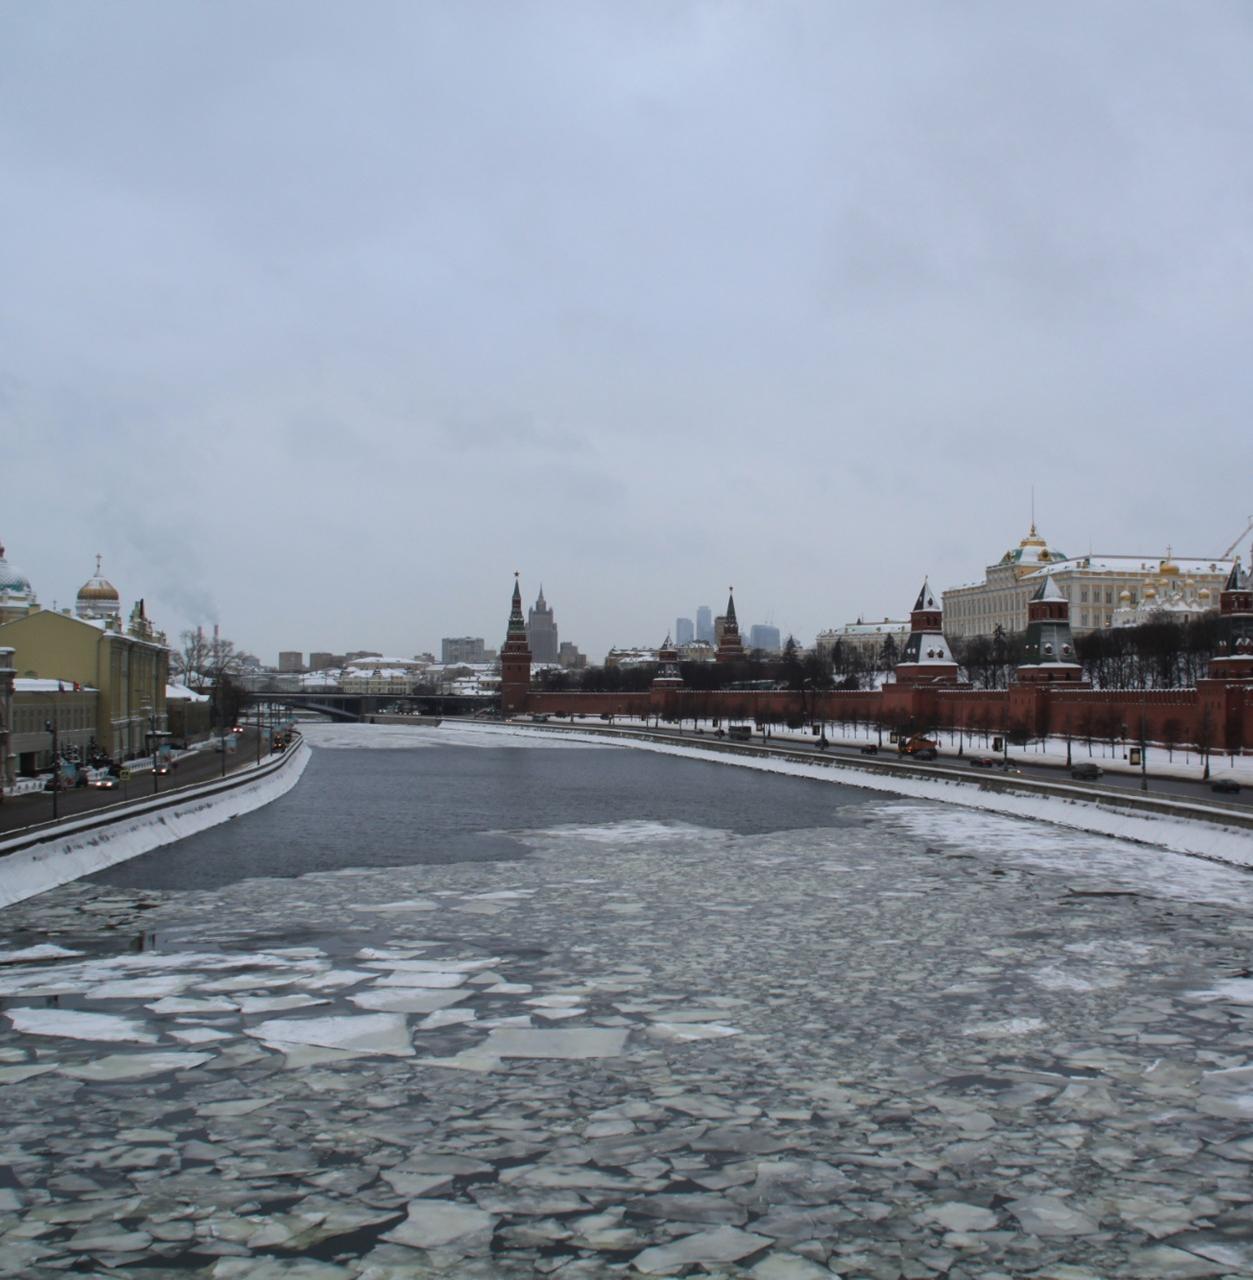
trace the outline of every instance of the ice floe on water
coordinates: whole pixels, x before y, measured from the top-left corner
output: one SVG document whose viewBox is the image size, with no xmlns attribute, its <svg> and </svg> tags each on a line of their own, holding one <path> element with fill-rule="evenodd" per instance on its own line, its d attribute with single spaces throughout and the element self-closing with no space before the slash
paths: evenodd
<svg viewBox="0 0 1253 1280">
<path fill-rule="evenodd" d="M 1085 878 L 1104 879 L 1151 894 L 1197 902 L 1227 902 L 1234 893 L 1242 904 L 1253 908 L 1253 876 L 1230 868 L 1157 848 L 975 810 L 950 806 L 891 803 L 882 806 L 882 811 L 918 840 L 946 842 L 965 852 L 1002 858 L 1008 862 L 1033 865 L 1079 873 Z"/>
<path fill-rule="evenodd" d="M 148 895 L 70 884 L 0 916 L 0 1050 L 1 1151 L 12 1176 L 0 1190 L 0 1274 L 202 1274 L 209 1277 L 500 1278 L 704 1275 L 772 1280 L 848 1277 L 1154 1277 L 1253 1273 L 1246 1223 L 1253 1208 L 1253 1045 L 1247 1020 L 1253 916 L 1241 874 L 1192 862 L 1154 878 L 1142 874 L 1139 848 L 974 813 L 892 802 L 865 805 L 849 825 L 749 834 L 677 823 L 587 823 L 511 833 L 531 854 L 522 862 L 362 868 Z"/>
</svg>

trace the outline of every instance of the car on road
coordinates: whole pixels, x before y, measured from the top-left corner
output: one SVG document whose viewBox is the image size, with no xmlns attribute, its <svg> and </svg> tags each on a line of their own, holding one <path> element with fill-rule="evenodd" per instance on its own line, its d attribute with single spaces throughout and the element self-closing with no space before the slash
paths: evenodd
<svg viewBox="0 0 1253 1280">
<path fill-rule="evenodd" d="M 861 746 L 860 751 L 862 754 L 873 755 L 878 753 L 879 747 L 875 744 L 871 743 Z"/>
<path fill-rule="evenodd" d="M 1241 790 L 1241 786 L 1236 780 L 1229 778 L 1223 778 L 1211 782 L 1211 791 L 1224 794 L 1238 794 Z"/>
<path fill-rule="evenodd" d="M 161 762 L 152 767 L 152 774 L 162 776 L 170 774 L 170 764 Z"/>
<path fill-rule="evenodd" d="M 994 757 L 988 756 L 976 756 L 970 758 L 969 762 L 973 767 L 988 768 L 994 767 L 998 762 Z"/>
<path fill-rule="evenodd" d="M 910 750 L 908 754 L 912 759 L 928 761 L 937 759 L 938 753 L 936 747 L 928 746 Z"/>
<path fill-rule="evenodd" d="M 111 790 L 118 789 L 120 784 L 118 778 L 111 774 L 106 774 L 97 778 L 89 784 L 93 789 Z"/>
<path fill-rule="evenodd" d="M 1084 762 L 1072 767 L 1070 772 L 1072 779 L 1092 781 L 1099 779 L 1104 771 L 1093 762 Z"/>
</svg>

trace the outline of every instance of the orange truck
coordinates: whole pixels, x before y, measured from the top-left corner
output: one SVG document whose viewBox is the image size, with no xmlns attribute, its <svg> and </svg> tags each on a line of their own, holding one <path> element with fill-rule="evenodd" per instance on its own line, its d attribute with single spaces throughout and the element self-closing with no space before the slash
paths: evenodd
<svg viewBox="0 0 1253 1280">
<path fill-rule="evenodd" d="M 921 759 L 935 759 L 938 753 L 939 743 L 920 734 L 907 737 L 902 737 L 898 743 L 898 750 L 901 755 L 906 755 Z"/>
</svg>

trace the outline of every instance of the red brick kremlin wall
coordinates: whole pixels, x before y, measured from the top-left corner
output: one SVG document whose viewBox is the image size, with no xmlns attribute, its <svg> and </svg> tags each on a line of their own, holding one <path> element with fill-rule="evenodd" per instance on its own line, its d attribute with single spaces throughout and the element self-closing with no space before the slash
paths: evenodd
<svg viewBox="0 0 1253 1280">
<path fill-rule="evenodd" d="M 1253 685 L 1208 679 L 1197 688 L 1160 691 L 1074 689 L 1064 686 L 1016 685 L 1007 690 L 977 690 L 966 687 L 887 685 L 876 691 L 705 691 L 669 688 L 630 693 L 529 692 L 514 713 L 672 717 L 781 722 L 792 719 L 879 723 L 889 728 L 947 728 L 994 733 L 1009 731 L 1035 737 L 1046 735 L 1109 738 L 1140 738 L 1142 715 L 1147 739 L 1156 743 L 1203 744 L 1221 750 L 1253 750 Z"/>
</svg>

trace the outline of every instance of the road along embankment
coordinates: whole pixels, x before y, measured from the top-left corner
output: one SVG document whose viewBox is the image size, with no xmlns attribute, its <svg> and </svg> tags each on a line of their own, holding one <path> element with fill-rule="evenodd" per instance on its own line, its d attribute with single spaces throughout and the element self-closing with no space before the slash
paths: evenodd
<svg viewBox="0 0 1253 1280">
<path fill-rule="evenodd" d="M 299 737 L 285 753 L 216 780 L 143 801 L 119 805 L 0 841 L 0 908 L 212 827 L 258 808 L 282 796 L 296 784 L 308 762 L 310 750 Z"/>
<path fill-rule="evenodd" d="M 639 749 L 808 778 L 921 799 L 940 801 L 1114 837 L 1253 869 L 1253 815 L 1228 807 L 1077 784 L 1004 776 L 977 776 L 942 767 L 871 757 L 863 760 L 820 756 L 794 749 L 722 741 L 697 743 L 677 735 L 627 728 L 536 726 L 512 721 L 506 725 L 481 726 L 485 731 L 557 735 L 601 744 L 607 739 Z"/>
</svg>

